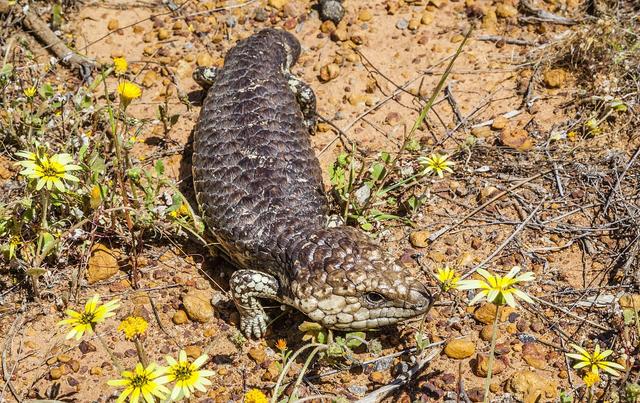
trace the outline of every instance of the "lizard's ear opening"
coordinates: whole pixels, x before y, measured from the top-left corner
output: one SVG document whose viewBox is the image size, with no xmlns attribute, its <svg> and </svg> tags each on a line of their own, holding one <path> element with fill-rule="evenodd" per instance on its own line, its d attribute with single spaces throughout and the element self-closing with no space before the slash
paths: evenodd
<svg viewBox="0 0 640 403">
<path fill-rule="evenodd" d="M 381 294 L 376 292 L 368 292 L 363 295 L 363 297 L 364 301 L 368 304 L 372 306 L 378 306 L 382 304 L 388 300 Z"/>
</svg>

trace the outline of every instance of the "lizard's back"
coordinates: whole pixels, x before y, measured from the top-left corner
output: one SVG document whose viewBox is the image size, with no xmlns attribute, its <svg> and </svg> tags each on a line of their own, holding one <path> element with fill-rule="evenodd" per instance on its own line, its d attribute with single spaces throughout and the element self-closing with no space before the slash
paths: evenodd
<svg viewBox="0 0 640 403">
<path fill-rule="evenodd" d="M 323 192 L 320 168 L 310 143 L 308 131 L 304 124 L 301 110 L 288 84 L 285 70 L 295 62 L 300 50 L 296 40 L 286 32 L 268 29 L 240 42 L 229 53 L 206 97 L 194 136 L 193 172 L 197 200 L 203 210 L 204 218 L 225 253 L 238 266 L 272 272 L 279 259 L 283 259 L 281 245 L 308 226 L 322 226 L 327 209 L 327 202 Z"/>
</svg>

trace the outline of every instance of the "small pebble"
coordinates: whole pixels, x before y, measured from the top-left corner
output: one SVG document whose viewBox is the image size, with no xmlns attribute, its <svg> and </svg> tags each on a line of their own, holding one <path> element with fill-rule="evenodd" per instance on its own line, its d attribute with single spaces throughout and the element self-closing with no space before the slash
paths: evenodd
<svg viewBox="0 0 640 403">
<path fill-rule="evenodd" d="M 402 30 L 408 29 L 409 23 L 405 18 L 401 18 L 401 19 L 397 21 L 396 25 L 395 25 L 397 29 Z"/>
<path fill-rule="evenodd" d="M 51 368 L 51 370 L 49 372 L 50 377 L 52 380 L 56 380 L 61 378 L 63 374 L 62 369 L 57 367 L 55 368 Z"/>
<path fill-rule="evenodd" d="M 108 30 L 113 31 L 118 29 L 119 27 L 119 23 L 117 19 L 110 19 L 108 22 L 107 26 Z"/>
<path fill-rule="evenodd" d="M 322 21 L 329 20 L 337 24 L 341 21 L 344 16 L 345 11 L 342 5 L 339 1 L 335 0 L 320 0 L 319 4 L 320 6 L 320 17 Z"/>
<path fill-rule="evenodd" d="M 181 325 L 184 324 L 188 322 L 188 318 L 186 312 L 182 310 L 177 310 L 173 316 L 172 319 L 173 323 L 177 325 Z"/>
</svg>

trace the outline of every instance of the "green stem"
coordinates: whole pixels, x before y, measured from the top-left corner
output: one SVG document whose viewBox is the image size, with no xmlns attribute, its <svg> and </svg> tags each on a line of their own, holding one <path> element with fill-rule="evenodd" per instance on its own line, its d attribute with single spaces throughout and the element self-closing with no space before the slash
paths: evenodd
<svg viewBox="0 0 640 403">
<path fill-rule="evenodd" d="M 282 370 L 280 375 L 274 388 L 274 391 L 270 403 L 276 403 L 280 394 L 280 387 L 283 381 L 284 377 L 289 370 L 292 364 L 301 353 L 305 350 L 312 347 L 319 347 L 323 346 L 326 348 L 326 344 L 316 343 L 311 343 L 302 347 L 293 354 L 287 363 Z"/>
<path fill-rule="evenodd" d="M 42 229 L 47 230 L 48 228 L 48 222 L 47 218 L 49 205 L 49 200 L 50 196 L 49 192 L 45 189 L 41 194 L 42 200 L 41 199 L 42 206 L 41 225 Z"/>
<path fill-rule="evenodd" d="M 142 363 L 145 368 L 148 366 L 148 360 L 147 355 L 139 338 L 135 336 L 134 341 L 135 347 L 141 363 Z"/>
<path fill-rule="evenodd" d="M 123 368 L 119 361 L 115 356 L 104 340 L 101 335 L 94 330 L 94 334 L 95 333 L 97 338 L 100 342 L 102 346 L 106 351 L 110 357 L 112 362 L 120 374 L 123 370 Z"/>
<path fill-rule="evenodd" d="M 497 305 L 496 311 L 496 315 L 494 319 L 492 330 L 492 334 L 490 352 L 487 370 L 487 376 L 485 380 L 484 387 L 484 394 L 483 403 L 489 403 L 489 398 L 490 386 L 492 375 L 496 344 L 498 329 L 498 322 L 500 317 L 501 305 Z"/>
<path fill-rule="evenodd" d="M 327 345 L 323 345 L 315 348 L 310 354 L 307 358 L 303 367 L 302 368 L 294 386 L 291 396 L 293 400 L 297 400 L 296 393 L 298 388 L 302 382 L 304 375 L 312 360 L 315 355 L 321 350 L 327 350 Z"/>
</svg>

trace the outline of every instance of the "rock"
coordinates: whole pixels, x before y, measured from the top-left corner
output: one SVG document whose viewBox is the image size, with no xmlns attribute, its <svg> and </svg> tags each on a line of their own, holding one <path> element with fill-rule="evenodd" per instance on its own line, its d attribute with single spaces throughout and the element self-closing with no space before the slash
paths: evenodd
<svg viewBox="0 0 640 403">
<path fill-rule="evenodd" d="M 413 18 L 409 20 L 408 26 L 409 30 L 414 31 L 418 29 L 420 25 L 420 19 L 414 18 Z"/>
<path fill-rule="evenodd" d="M 142 81 L 142 85 L 146 88 L 148 88 L 152 86 L 158 79 L 157 73 L 153 70 L 148 70 L 143 77 Z"/>
<path fill-rule="evenodd" d="M 70 360 L 71 362 L 71 357 L 69 355 L 65 354 L 60 354 L 59 356 L 58 354 L 57 360 L 62 363 L 68 363 Z"/>
<path fill-rule="evenodd" d="M 186 351 L 187 356 L 193 359 L 196 359 L 202 355 L 202 350 L 199 346 L 195 345 L 191 345 L 184 348 L 185 353 Z"/>
<path fill-rule="evenodd" d="M 543 401 L 549 398 L 556 397 L 558 386 L 557 382 L 546 375 L 542 376 L 532 371 L 525 370 L 523 371 L 518 371 L 511 376 L 507 387 L 507 391 L 515 393 L 527 403 L 531 403 L 539 401 Z"/>
<path fill-rule="evenodd" d="M 84 340 L 83 339 L 78 346 L 79 349 L 83 355 L 88 353 L 90 352 L 94 352 L 97 350 L 95 346 L 89 342 Z"/>
<path fill-rule="evenodd" d="M 566 80 L 567 76 L 566 70 L 560 69 L 550 69 L 545 72 L 543 76 L 543 81 L 545 85 L 549 88 L 558 88 L 562 86 Z"/>
<path fill-rule="evenodd" d="M 476 358 L 473 363 L 473 368 L 474 374 L 480 377 L 484 378 L 488 375 L 488 370 L 489 356 L 484 354 L 478 354 Z M 505 363 L 500 359 L 494 358 L 493 363 L 492 376 L 499 374 L 504 371 L 505 367 Z"/>
<path fill-rule="evenodd" d="M 116 19 L 111 19 L 108 21 L 107 28 L 109 31 L 113 31 L 119 29 L 119 21 Z"/>
<path fill-rule="evenodd" d="M 181 325 L 187 323 L 188 321 L 188 317 L 185 311 L 181 310 L 177 310 L 173 316 L 172 319 L 173 323 L 177 325 Z"/>
<path fill-rule="evenodd" d="M 495 117 L 491 125 L 491 128 L 495 130 L 501 130 L 505 128 L 506 128 L 509 123 L 508 119 L 502 115 Z"/>
<path fill-rule="evenodd" d="M 71 360 L 68 364 L 70 368 L 71 368 L 73 372 L 78 372 L 80 368 L 80 362 L 77 360 Z"/>
<path fill-rule="evenodd" d="M 251 348 L 248 352 L 249 357 L 254 360 L 257 364 L 261 364 L 265 361 L 266 357 L 266 353 L 264 348 L 260 348 L 256 347 L 255 348 Z"/>
<path fill-rule="evenodd" d="M 529 135 L 527 131 L 523 129 L 518 129 L 514 130 L 503 130 L 500 136 L 500 140 L 503 145 L 514 149 L 521 152 L 530 150 L 533 146 L 533 142 Z"/>
<path fill-rule="evenodd" d="M 119 271 L 119 267 L 117 259 L 118 255 L 117 253 L 109 249 L 106 245 L 100 244 L 95 244 L 88 261 L 87 278 L 88 283 L 91 284 L 107 279 L 115 275 Z"/>
<path fill-rule="evenodd" d="M 484 139 L 492 136 L 493 134 L 490 127 L 488 126 L 483 126 L 479 127 L 475 127 L 471 129 L 471 134 L 476 137 Z"/>
<path fill-rule="evenodd" d="M 343 42 L 350 38 L 349 37 L 349 36 L 346 29 L 342 27 L 338 27 L 338 28 L 332 31 L 330 35 L 330 36 L 333 41 L 339 42 Z"/>
<path fill-rule="evenodd" d="M 400 114 L 396 112 L 389 112 L 385 118 L 385 123 L 391 126 L 394 126 L 398 124 L 402 121 Z"/>
<path fill-rule="evenodd" d="M 509 18 L 514 17 L 518 15 L 518 10 L 513 6 L 509 4 L 505 3 L 501 3 L 497 4 L 495 12 L 498 17 L 505 18 Z"/>
<path fill-rule="evenodd" d="M 320 11 L 320 17 L 322 21 L 330 20 L 336 24 L 338 24 L 342 19 L 344 17 L 345 11 L 342 5 L 339 1 L 335 0 L 319 0 Z"/>
<path fill-rule="evenodd" d="M 482 402 L 484 398 L 484 389 L 481 387 L 476 387 L 468 390 L 467 393 L 468 398 L 473 402 Z"/>
<path fill-rule="evenodd" d="M 385 382 L 383 373 L 378 371 L 373 371 L 369 376 L 369 380 L 374 383 L 380 384 L 384 384 Z"/>
<path fill-rule="evenodd" d="M 200 67 L 209 67 L 213 65 L 214 61 L 213 57 L 207 53 L 199 53 L 196 58 L 196 64 Z"/>
<path fill-rule="evenodd" d="M 365 8 L 365 9 L 360 10 L 358 14 L 358 19 L 362 22 L 366 22 L 370 21 L 373 17 L 373 15 L 370 9 L 369 8 Z"/>
<path fill-rule="evenodd" d="M 268 3 L 268 5 L 276 9 L 277 10 L 282 10 L 289 0 L 269 0 Z"/>
<path fill-rule="evenodd" d="M 254 16 L 253 17 L 255 21 L 259 22 L 263 22 L 267 20 L 269 16 L 268 15 L 266 11 L 261 7 L 257 7 L 254 12 Z"/>
<path fill-rule="evenodd" d="M 182 297 L 182 301 L 187 315 L 190 319 L 198 322 L 205 323 L 212 319 L 214 315 L 214 310 L 210 300 L 210 293 L 198 290 L 192 290 Z"/>
<path fill-rule="evenodd" d="M 413 246 L 423 248 L 428 246 L 429 245 L 429 241 L 428 239 L 430 235 L 430 232 L 425 230 L 419 230 L 411 233 L 409 238 L 410 242 Z"/>
<path fill-rule="evenodd" d="M 329 34 L 335 30 L 336 29 L 336 25 L 331 21 L 328 20 L 323 22 L 320 27 L 320 30 L 322 33 Z"/>
<path fill-rule="evenodd" d="M 58 367 L 54 368 L 51 368 L 49 372 L 50 377 L 52 380 L 56 380 L 61 378 L 63 374 L 62 369 Z"/>
<path fill-rule="evenodd" d="M 320 70 L 320 77 L 321 81 L 326 82 L 327 82 L 337 77 L 340 71 L 340 69 L 338 65 L 334 63 L 332 63 L 322 67 Z"/>
<path fill-rule="evenodd" d="M 398 20 L 395 26 L 396 26 L 396 28 L 400 30 L 404 30 L 408 28 L 409 22 L 404 18 L 402 18 Z"/>
<path fill-rule="evenodd" d="M 472 341 L 464 339 L 455 339 L 448 342 L 445 347 L 444 352 L 449 358 L 462 359 L 469 357 L 475 353 L 475 345 Z"/>
<path fill-rule="evenodd" d="M 620 307 L 624 309 L 635 309 L 636 311 L 640 310 L 640 294 L 626 294 L 621 297 L 620 296 L 619 303 Z"/>
<path fill-rule="evenodd" d="M 483 203 L 489 200 L 493 197 L 498 194 L 499 190 L 495 187 L 491 186 L 486 186 L 481 189 L 479 194 L 478 197 L 478 201 L 482 203 Z"/>
<path fill-rule="evenodd" d="M 280 373 L 280 367 L 278 362 L 276 361 L 271 361 L 268 366 L 264 374 L 263 374 L 261 379 L 266 382 L 270 382 L 275 381 L 278 377 Z"/>
<path fill-rule="evenodd" d="M 487 304 L 482 305 L 475 310 L 474 314 L 474 318 L 480 322 L 489 325 L 493 324 L 496 316 L 497 309 L 496 305 L 489 303 L 485 303 Z"/>
<path fill-rule="evenodd" d="M 158 40 L 165 40 L 170 38 L 171 36 L 171 31 L 165 28 L 160 28 L 157 33 L 157 36 Z"/>
<path fill-rule="evenodd" d="M 487 324 L 481 329 L 480 334 L 481 339 L 485 341 L 489 341 L 492 339 L 493 331 L 493 325 L 489 325 Z"/>
<path fill-rule="evenodd" d="M 90 368 L 90 374 L 96 376 L 101 376 L 103 372 L 102 368 L 97 366 Z"/>
<path fill-rule="evenodd" d="M 434 17 L 433 13 L 429 12 L 424 12 L 421 17 L 420 20 L 421 24 L 426 25 L 428 25 L 432 23 L 434 19 Z"/>
<path fill-rule="evenodd" d="M 546 369 L 547 365 L 546 352 L 543 347 L 536 343 L 525 343 L 523 346 L 522 353 L 523 359 L 531 366 L 538 369 Z"/>
</svg>

